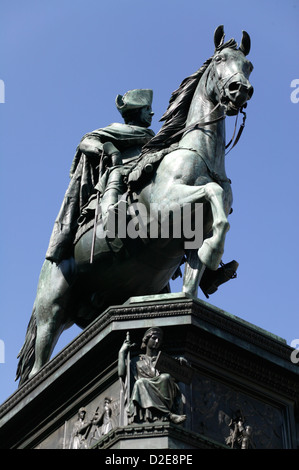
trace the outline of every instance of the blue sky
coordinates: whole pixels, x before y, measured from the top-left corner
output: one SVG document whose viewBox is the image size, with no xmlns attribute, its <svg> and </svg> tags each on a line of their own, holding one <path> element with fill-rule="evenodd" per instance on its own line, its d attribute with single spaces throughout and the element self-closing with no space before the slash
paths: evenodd
<svg viewBox="0 0 299 470">
<path fill-rule="evenodd" d="M 225 25 L 226 39 L 233 37 L 240 42 L 243 29 L 251 35 L 252 47 L 249 57 L 255 67 L 250 80 L 256 91 L 248 106 L 246 127 L 240 142 L 227 157 L 226 168 L 232 183 L 234 201 L 224 258 L 225 263 L 235 258 L 240 264 L 237 278 L 221 287 L 209 300 L 211 304 L 284 338 L 289 342 L 299 337 L 298 294 L 298 173 L 298 125 L 299 103 L 292 102 L 291 95 L 299 98 L 291 84 L 299 75 L 298 47 L 299 41 L 299 0 L 254 0 L 250 2 L 210 0 L 205 2 L 197 0 L 116 0 L 108 2 L 96 0 L 0 0 L 0 79 L 5 83 L 5 103 L 0 103 L 0 196 L 1 200 L 0 337 L 5 346 L 5 362 L 0 364 L 0 404 L 17 389 L 17 384 L 14 380 L 18 353 L 23 343 L 35 296 L 38 278 L 54 222 L 69 181 L 68 176 L 75 149 L 82 136 L 87 132 L 121 120 L 114 104 L 115 96 L 134 88 L 152 88 L 154 92 L 153 108 L 155 112 L 152 128 L 156 133 L 161 126 L 159 119 L 165 111 L 171 94 L 185 77 L 196 71 L 213 52 L 213 32 L 220 23 Z M 78 334 L 79 330 L 74 328 L 63 334 L 55 353 Z M 172 287 L 173 291 L 181 291 L 181 283 L 175 282 Z M 228 126 L 227 140 L 231 138 L 232 121 Z M 199 290 L 199 298 L 205 299 Z"/>
</svg>

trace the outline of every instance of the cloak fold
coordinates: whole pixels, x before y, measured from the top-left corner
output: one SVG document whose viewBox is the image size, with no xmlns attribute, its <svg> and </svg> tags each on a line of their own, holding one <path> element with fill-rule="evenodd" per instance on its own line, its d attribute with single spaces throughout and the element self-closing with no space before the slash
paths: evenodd
<svg viewBox="0 0 299 470">
<path fill-rule="evenodd" d="M 78 227 L 78 219 L 81 213 L 82 209 L 87 203 L 99 179 L 99 161 L 92 157 L 88 157 L 83 153 L 78 145 L 73 161 L 70 172 L 70 182 L 66 192 L 59 212 L 55 221 L 46 255 L 46 259 L 58 263 L 68 258 L 73 255 L 73 244 Z M 122 152 L 134 146 L 143 146 L 154 136 L 154 132 L 149 129 L 141 127 L 118 123 L 113 123 L 105 128 L 99 129 L 84 135 L 81 142 L 85 139 L 94 139 L 98 141 L 99 147 L 102 143 L 110 141 Z"/>
</svg>

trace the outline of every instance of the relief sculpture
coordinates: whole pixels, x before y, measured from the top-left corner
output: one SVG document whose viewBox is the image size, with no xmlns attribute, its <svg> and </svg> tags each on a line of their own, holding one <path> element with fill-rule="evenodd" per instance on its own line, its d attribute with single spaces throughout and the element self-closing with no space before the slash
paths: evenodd
<svg viewBox="0 0 299 470">
<path fill-rule="evenodd" d="M 245 423 L 245 419 L 243 415 L 240 411 L 235 414 L 236 418 L 231 418 L 223 412 L 221 410 L 219 413 L 219 424 L 224 420 L 227 425 L 230 429 L 230 433 L 228 437 L 225 438 L 225 443 L 230 447 L 236 449 L 251 449 L 255 448 L 253 437 L 253 430 L 251 426 Z"/>
<path fill-rule="evenodd" d="M 117 404 L 113 404 L 113 399 L 109 397 L 105 397 L 103 405 L 97 407 L 91 419 L 88 419 L 86 408 L 80 408 L 78 412 L 78 418 L 73 426 L 69 448 L 72 449 L 89 449 L 98 442 L 100 438 L 107 434 L 118 425 L 118 421 L 116 412 Z"/>
<path fill-rule="evenodd" d="M 128 354 L 132 346 L 128 335 L 119 352 L 119 357 L 118 372 L 122 386 L 122 390 L 126 389 L 123 394 L 126 398 L 123 408 L 123 413 L 127 416 L 122 424 L 153 422 L 158 420 L 169 421 L 175 424 L 181 424 L 186 420 L 186 416 L 182 411 L 184 399 L 177 381 L 174 375 L 172 370 L 160 370 L 159 362 L 160 354 L 160 348 L 163 338 L 163 332 L 161 328 L 151 327 L 145 332 L 142 342 L 141 349 L 145 349 L 145 354 L 142 354 L 132 359 L 128 359 Z M 183 358 L 175 360 L 178 366 L 182 368 L 187 367 Z M 130 393 L 130 378 L 132 378 L 134 383 Z M 174 367 L 174 374 L 178 374 Z"/>
</svg>

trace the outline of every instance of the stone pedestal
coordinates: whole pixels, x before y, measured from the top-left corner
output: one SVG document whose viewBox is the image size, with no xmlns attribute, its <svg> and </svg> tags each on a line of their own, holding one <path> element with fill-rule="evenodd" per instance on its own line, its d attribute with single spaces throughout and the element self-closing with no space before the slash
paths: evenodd
<svg viewBox="0 0 299 470">
<path fill-rule="evenodd" d="M 231 444 L 226 440 L 232 432 L 229 421 L 242 415 L 245 424 L 252 427 L 252 445 L 258 449 L 294 449 L 299 447 L 299 420 L 298 415 L 299 393 L 299 367 L 291 362 L 291 349 L 282 339 L 200 300 L 181 294 L 163 294 L 165 295 L 130 298 L 123 306 L 113 306 L 108 309 L 73 341 L 56 356 L 34 377 L 17 390 L 0 408 L 0 448 L 68 449 L 73 448 L 122 449 L 228 449 Z M 118 352 L 129 330 L 131 341 L 137 345 L 131 354 L 140 354 L 139 348 L 144 331 L 151 326 L 160 326 L 164 332 L 163 351 L 170 355 L 185 357 L 192 366 L 193 376 L 190 384 L 179 383 L 184 399 L 184 412 L 188 417 L 181 426 L 166 422 L 156 422 L 123 426 L 120 414 L 120 384 L 117 373 Z M 80 435 L 74 431 L 81 427 L 84 420 L 88 424 L 95 415 L 99 424 L 87 427 L 85 432 Z M 82 413 L 83 421 L 78 420 L 78 412 L 83 407 Z"/>
</svg>

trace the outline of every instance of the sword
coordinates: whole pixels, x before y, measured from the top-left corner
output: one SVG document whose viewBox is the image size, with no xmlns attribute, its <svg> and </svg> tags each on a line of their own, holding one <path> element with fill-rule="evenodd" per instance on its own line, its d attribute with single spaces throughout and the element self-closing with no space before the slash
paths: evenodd
<svg viewBox="0 0 299 470">
<path fill-rule="evenodd" d="M 93 262 L 94 252 L 95 245 L 96 231 L 97 223 L 99 208 L 99 191 L 97 194 L 96 201 L 96 205 L 94 222 L 93 231 L 92 244 L 91 249 L 90 264 L 94 263 Z"/>
<path fill-rule="evenodd" d="M 94 263 L 93 262 L 94 252 L 95 247 L 96 231 L 97 223 L 98 219 L 99 207 L 99 192 L 98 190 L 96 200 L 96 204 L 95 213 L 93 230 L 92 243 L 91 249 L 90 264 Z M 102 162 L 103 162 L 104 154 L 104 149 L 102 152 L 101 162 Z M 100 168 L 99 177 L 101 176 L 101 170 Z M 100 167 L 101 165 L 102 164 L 100 162 Z"/>
</svg>

